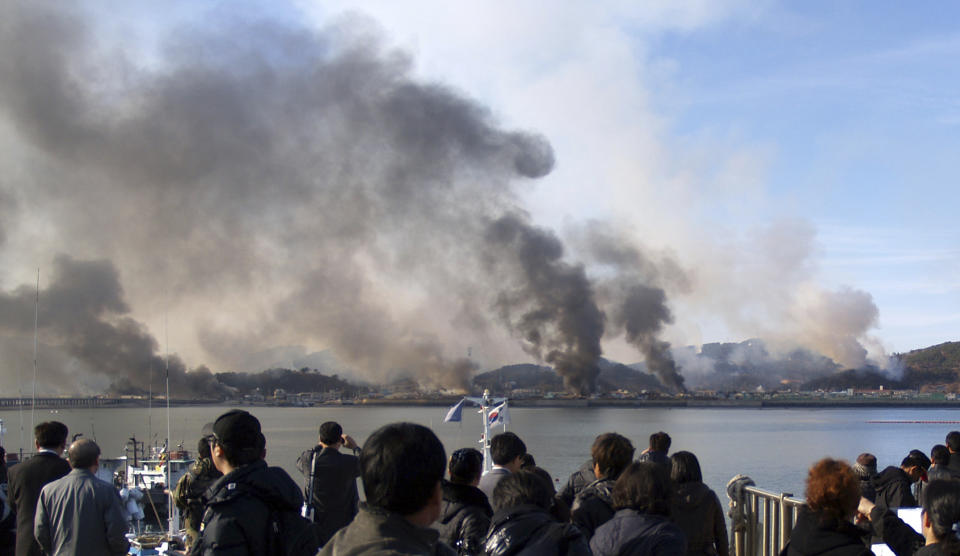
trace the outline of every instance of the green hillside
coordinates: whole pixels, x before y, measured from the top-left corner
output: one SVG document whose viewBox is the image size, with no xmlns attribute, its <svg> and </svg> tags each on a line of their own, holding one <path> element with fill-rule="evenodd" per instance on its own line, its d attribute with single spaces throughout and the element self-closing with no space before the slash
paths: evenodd
<svg viewBox="0 0 960 556">
<path fill-rule="evenodd" d="M 931 384 L 960 383 L 960 342 L 947 342 L 942 344 L 908 352 L 899 356 L 904 366 L 904 382 L 916 386 Z"/>
</svg>

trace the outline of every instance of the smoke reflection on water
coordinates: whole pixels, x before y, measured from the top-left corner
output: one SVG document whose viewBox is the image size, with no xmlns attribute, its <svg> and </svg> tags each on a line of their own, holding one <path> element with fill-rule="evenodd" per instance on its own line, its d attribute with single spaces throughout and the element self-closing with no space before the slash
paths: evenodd
<svg viewBox="0 0 960 556">
<path fill-rule="evenodd" d="M 813 461 L 828 456 L 852 460 L 862 451 L 876 454 L 880 468 L 897 464 L 914 447 L 927 453 L 934 444 L 943 443 L 946 433 L 960 425 L 934 424 L 868 423 L 875 420 L 960 421 L 960 411 L 948 409 L 651 409 L 511 408 L 512 424 L 507 428 L 521 436 L 538 463 L 561 482 L 589 457 L 589 448 L 596 434 L 615 430 L 631 439 L 639 451 L 645 448 L 649 434 L 663 430 L 673 437 L 672 450 L 688 450 L 699 456 L 705 481 L 726 504 L 725 482 L 738 473 L 748 474 L 763 489 L 792 492 L 802 497 L 806 470 Z M 432 426 L 449 452 L 456 448 L 474 445 L 479 439 L 480 420 L 468 409 L 461 424 L 441 422 L 446 408 L 383 407 L 291 408 L 269 407 L 245 407 L 261 420 L 267 440 L 267 460 L 300 481 L 294 464 L 300 452 L 315 443 L 318 424 L 329 419 L 338 421 L 361 444 L 372 431 L 385 423 L 405 420 Z M 59 420 L 67 424 L 71 432 L 97 438 L 105 457 L 122 456 L 125 441 L 132 435 L 146 439 L 148 427 L 147 409 L 78 409 L 37 412 L 37 420 Z M 229 407 L 175 407 L 171 413 L 172 438 L 194 451 L 201 427 Z M 1 411 L 0 416 L 7 428 L 3 443 L 9 453 L 20 449 L 20 423 L 17 411 Z M 166 418 L 163 409 L 152 410 L 152 433 L 160 443 L 165 436 Z M 24 411 L 24 439 L 31 444 L 29 412 Z"/>
</svg>

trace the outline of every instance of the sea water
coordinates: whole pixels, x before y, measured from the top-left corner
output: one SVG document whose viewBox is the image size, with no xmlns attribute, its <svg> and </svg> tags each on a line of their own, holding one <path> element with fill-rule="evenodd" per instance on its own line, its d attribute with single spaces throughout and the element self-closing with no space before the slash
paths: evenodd
<svg viewBox="0 0 960 556">
<path fill-rule="evenodd" d="M 750 476 L 760 488 L 802 496 L 807 469 L 815 461 L 826 456 L 853 461 L 862 451 L 876 454 L 880 468 L 898 464 L 911 448 L 928 453 L 934 444 L 942 444 L 948 431 L 960 428 L 960 424 L 930 423 L 937 421 L 960 421 L 960 409 L 870 408 L 849 409 L 663 408 L 511 408 L 509 430 L 521 436 L 537 463 L 558 480 L 558 487 L 587 459 L 594 437 L 605 432 L 617 432 L 631 439 L 639 452 L 646 447 L 650 433 L 665 431 L 672 437 L 671 451 L 693 451 L 700 461 L 705 481 L 726 504 L 725 483 L 738 473 Z M 417 422 L 433 429 L 449 452 L 460 447 L 478 446 L 482 425 L 479 415 L 465 407 L 462 423 L 443 423 L 446 407 L 316 407 L 310 408 L 238 406 L 259 417 L 267 440 L 267 461 L 288 471 L 298 483 L 303 480 L 295 468 L 298 454 L 316 444 L 318 424 L 334 419 L 361 445 L 370 433 L 386 423 L 402 421 Z M 96 439 L 105 457 L 123 456 L 125 444 L 132 436 L 161 445 L 166 437 L 167 417 L 165 409 L 100 408 L 86 409 L 36 410 L 35 421 L 58 420 L 68 425 L 71 436 L 77 433 Z M 169 413 L 172 442 L 195 452 L 201 427 L 232 407 L 173 407 Z M 21 429 L 20 411 L 0 411 L 6 430 L 3 442 L 9 453 L 20 450 Z M 32 444 L 30 410 L 23 411 L 22 433 L 26 444 Z"/>
</svg>

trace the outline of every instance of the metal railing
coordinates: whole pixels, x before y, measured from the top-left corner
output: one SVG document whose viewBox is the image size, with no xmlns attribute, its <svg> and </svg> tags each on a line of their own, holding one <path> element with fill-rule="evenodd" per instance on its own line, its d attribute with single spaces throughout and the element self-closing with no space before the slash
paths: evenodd
<svg viewBox="0 0 960 556">
<path fill-rule="evenodd" d="M 805 505 L 805 500 L 792 497 L 792 493 L 777 493 L 748 485 L 744 490 L 745 498 L 740 502 L 744 506 L 740 514 L 743 518 L 740 523 L 734 522 L 732 526 L 732 544 L 735 556 L 776 556 L 786 546 L 797 519 L 797 509 Z"/>
</svg>

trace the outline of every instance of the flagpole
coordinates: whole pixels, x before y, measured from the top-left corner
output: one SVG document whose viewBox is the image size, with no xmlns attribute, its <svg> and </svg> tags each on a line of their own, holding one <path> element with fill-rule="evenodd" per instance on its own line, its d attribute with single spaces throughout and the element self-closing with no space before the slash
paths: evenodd
<svg viewBox="0 0 960 556">
<path fill-rule="evenodd" d="M 484 390 L 482 399 L 480 412 L 483 418 L 483 435 L 482 439 L 483 447 L 483 472 L 486 473 L 492 469 L 492 463 L 490 449 L 490 431 L 488 415 L 490 403 L 489 390 Z"/>
</svg>

